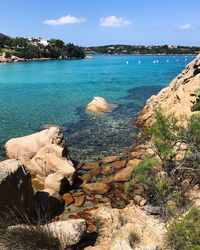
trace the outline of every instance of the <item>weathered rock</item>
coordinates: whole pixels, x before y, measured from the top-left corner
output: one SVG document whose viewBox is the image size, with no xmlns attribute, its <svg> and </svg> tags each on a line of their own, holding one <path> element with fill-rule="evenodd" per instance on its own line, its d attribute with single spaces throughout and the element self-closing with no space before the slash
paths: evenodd
<svg viewBox="0 0 200 250">
<path fill-rule="evenodd" d="M 127 167 L 131 167 L 134 168 L 138 166 L 142 161 L 143 160 L 137 159 L 132 159 L 134 160 L 129 160 L 127 166 Z"/>
<path fill-rule="evenodd" d="M 86 170 L 90 170 L 96 167 L 99 167 L 100 163 L 98 161 L 96 162 L 85 162 L 82 167 L 82 169 Z"/>
<path fill-rule="evenodd" d="M 80 196 L 74 197 L 75 204 L 73 204 L 77 207 L 80 207 L 84 205 L 85 201 L 86 200 L 84 195 Z"/>
<path fill-rule="evenodd" d="M 94 97 L 92 101 L 87 105 L 86 110 L 90 112 L 98 113 L 99 112 L 108 111 L 112 109 L 113 109 L 113 105 L 107 103 L 104 98 L 100 97 Z"/>
<path fill-rule="evenodd" d="M 106 164 L 111 163 L 115 161 L 119 161 L 121 159 L 117 156 L 108 156 L 103 158 L 103 163 Z"/>
<path fill-rule="evenodd" d="M 99 182 L 99 183 L 97 182 L 95 183 L 93 183 L 83 184 L 82 187 L 85 193 L 89 195 L 101 194 L 105 194 L 107 191 L 108 193 L 109 187 L 107 184 Z"/>
<path fill-rule="evenodd" d="M 0 163 L 0 206 L 1 210 L 0 213 L 6 212 L 7 210 L 11 210 L 17 213 L 24 214 L 22 213 L 30 214 L 34 212 L 34 200 L 33 191 L 31 183 L 31 177 L 29 172 L 19 161 L 15 160 L 6 160 Z"/>
<path fill-rule="evenodd" d="M 49 188 L 53 189 L 61 194 L 68 192 L 69 188 L 73 183 L 75 173 L 75 169 L 72 163 L 69 158 L 65 141 L 63 135 L 58 127 L 50 127 L 50 128 L 34 134 L 23 137 L 11 139 L 6 144 L 6 149 L 8 157 L 20 159 L 23 164 L 27 167 L 30 172 L 32 176 L 32 182 L 35 188 L 40 190 L 43 188 Z"/>
<path fill-rule="evenodd" d="M 45 188 L 49 188 L 54 190 L 60 194 L 64 194 L 65 192 L 70 190 L 70 184 L 67 177 L 69 176 L 65 173 L 67 172 L 59 171 L 55 172 L 57 173 L 49 174 L 45 179 L 44 186 Z"/>
<path fill-rule="evenodd" d="M 47 145 L 52 144 L 61 145 L 63 148 L 65 145 L 65 141 L 63 135 L 58 127 L 51 127 L 51 128 L 43 130 L 43 131 L 32 134 L 27 136 L 16 138 L 10 139 L 5 145 L 6 153 L 8 158 L 21 160 L 23 164 L 24 159 L 29 159 L 33 157 L 41 148 Z"/>
<path fill-rule="evenodd" d="M 65 205 L 68 206 L 73 203 L 74 203 L 74 199 L 72 195 L 69 193 L 65 193 L 62 197 L 65 202 Z"/>
<path fill-rule="evenodd" d="M 130 160 L 127 165 L 127 167 L 119 171 L 114 175 L 113 180 L 114 181 L 118 182 L 123 181 L 128 181 L 131 177 L 133 171 L 138 165 L 141 161 L 142 160 L 136 159 L 132 160 Z"/>
<path fill-rule="evenodd" d="M 116 209 L 112 209 L 108 207 L 103 206 L 92 212 L 95 221 L 98 221 L 98 231 L 100 232 L 100 236 L 98 237 L 96 246 L 87 249 L 93 250 L 103 249 L 107 250 L 114 249 L 132 249 L 131 238 L 131 234 L 137 233 L 140 237 L 140 241 L 134 247 L 138 250 L 151 249 L 155 249 L 154 250 L 159 248 L 163 249 L 165 242 L 166 227 L 164 223 L 160 220 L 152 216 L 146 214 L 146 212 L 133 205 L 130 205 L 125 208 L 120 210 Z M 104 243 L 104 242 L 106 242 L 106 247 Z"/>
<path fill-rule="evenodd" d="M 115 161 L 106 165 L 107 166 L 103 167 L 102 172 L 102 174 L 111 174 L 117 170 L 118 170 L 125 167 L 126 165 L 126 161 L 124 160 L 118 160 L 120 161 Z"/>
<path fill-rule="evenodd" d="M 195 94 L 194 96 L 194 91 L 199 88 L 200 84 L 200 71 L 196 67 L 199 62 L 198 56 L 194 61 L 187 65 L 186 69 L 182 71 L 182 73 L 171 82 L 168 87 L 165 88 L 160 91 L 157 96 L 153 96 L 147 101 L 146 105 L 142 111 L 136 122 L 136 125 L 141 128 L 142 127 L 147 127 L 154 122 L 154 116 L 153 116 L 155 108 L 162 108 L 166 113 L 171 114 L 173 113 L 178 119 L 182 114 L 188 119 L 194 112 L 191 111 L 191 106 L 195 103 L 196 99 Z"/>
</svg>

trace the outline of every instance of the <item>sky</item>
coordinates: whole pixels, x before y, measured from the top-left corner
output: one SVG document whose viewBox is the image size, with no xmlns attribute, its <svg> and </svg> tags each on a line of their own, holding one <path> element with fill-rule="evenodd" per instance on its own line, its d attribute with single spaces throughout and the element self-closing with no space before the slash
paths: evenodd
<svg viewBox="0 0 200 250">
<path fill-rule="evenodd" d="M 0 0 L 0 6 L 1 10 L 0 19 L 0 33 L 12 36 L 30 37 L 55 38 L 61 39 L 67 43 L 71 42 L 78 45 L 84 46 L 88 46 L 112 44 L 153 45 L 191 45 L 200 46 L 200 0 Z"/>
</svg>

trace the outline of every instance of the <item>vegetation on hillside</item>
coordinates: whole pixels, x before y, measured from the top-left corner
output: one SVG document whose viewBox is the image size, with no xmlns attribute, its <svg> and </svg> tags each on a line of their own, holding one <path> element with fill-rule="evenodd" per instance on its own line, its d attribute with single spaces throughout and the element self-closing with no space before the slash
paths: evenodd
<svg viewBox="0 0 200 250">
<path fill-rule="evenodd" d="M 86 53 L 108 54 L 196 54 L 200 52 L 200 47 L 191 46 L 193 47 L 185 46 L 170 46 L 166 45 L 160 46 L 153 46 L 125 45 L 107 45 L 103 46 L 98 46 L 90 47 L 86 49 Z"/>
<path fill-rule="evenodd" d="M 196 97 L 196 101 L 193 105 L 191 110 L 194 112 L 195 111 L 200 111 L 200 88 L 199 88 L 195 90 L 194 94 Z"/>
<path fill-rule="evenodd" d="M 127 192 L 134 191 L 134 187 L 140 185 L 143 189 L 147 199 L 151 204 L 160 208 L 160 213 L 163 217 L 167 218 L 172 215 L 178 215 L 184 206 L 186 201 L 185 194 L 187 190 L 199 182 L 200 174 L 200 114 L 193 115 L 185 125 L 185 118 L 182 118 L 182 122 L 173 115 L 167 115 L 161 110 L 155 110 L 155 122 L 151 127 L 146 129 L 142 132 L 144 141 L 149 141 L 149 146 L 153 153 L 148 156 L 137 166 L 132 175 L 132 179 L 125 186 Z"/>
<path fill-rule="evenodd" d="M 39 42 L 32 40 L 25 38 L 18 37 L 14 38 L 1 34 L 0 37 L 0 54 L 4 54 L 6 58 L 10 58 L 12 56 L 16 56 L 20 58 L 30 59 L 37 58 L 50 58 L 54 59 L 79 58 L 84 58 L 85 54 L 82 48 L 79 47 L 72 44 L 73 43 L 65 44 L 62 40 L 56 39 L 52 39 L 45 45 Z"/>
<path fill-rule="evenodd" d="M 199 250 L 200 248 L 200 210 L 196 208 L 192 208 L 188 213 L 183 216 L 182 217 L 179 221 L 175 221 L 169 226 L 167 234 L 169 244 L 172 249 L 177 250 Z"/>
</svg>

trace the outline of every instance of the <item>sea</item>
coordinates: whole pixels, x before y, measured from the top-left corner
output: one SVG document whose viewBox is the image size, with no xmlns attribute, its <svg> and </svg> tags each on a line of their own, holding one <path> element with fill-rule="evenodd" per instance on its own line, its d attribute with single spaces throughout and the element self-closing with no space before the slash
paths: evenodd
<svg viewBox="0 0 200 250">
<path fill-rule="evenodd" d="M 117 154 L 121 156 L 127 152 L 128 148 L 134 144 L 135 136 L 137 130 L 134 124 L 134 120 L 150 96 L 158 93 L 161 89 L 169 84 L 184 68 L 196 56 L 190 55 L 137 55 L 94 55 L 92 59 L 72 60 L 58 60 L 0 64 L 0 156 L 5 157 L 4 143 L 11 138 L 27 135 L 36 132 L 54 125 L 60 126 L 65 136 L 72 158 L 78 160 L 84 160 L 99 159 L 107 155 Z M 117 105 L 116 110 L 99 115 L 88 113 L 85 109 L 86 105 L 96 96 L 100 96 L 105 98 L 109 102 Z"/>
</svg>

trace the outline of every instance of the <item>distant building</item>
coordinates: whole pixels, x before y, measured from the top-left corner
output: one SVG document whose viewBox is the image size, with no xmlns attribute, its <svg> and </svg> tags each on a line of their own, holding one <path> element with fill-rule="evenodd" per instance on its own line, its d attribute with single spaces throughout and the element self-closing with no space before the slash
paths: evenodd
<svg viewBox="0 0 200 250">
<path fill-rule="evenodd" d="M 48 40 L 41 38 L 31 38 L 28 40 L 32 43 L 30 44 L 36 45 L 36 46 L 40 44 L 44 46 L 48 46 L 49 42 Z"/>
</svg>

